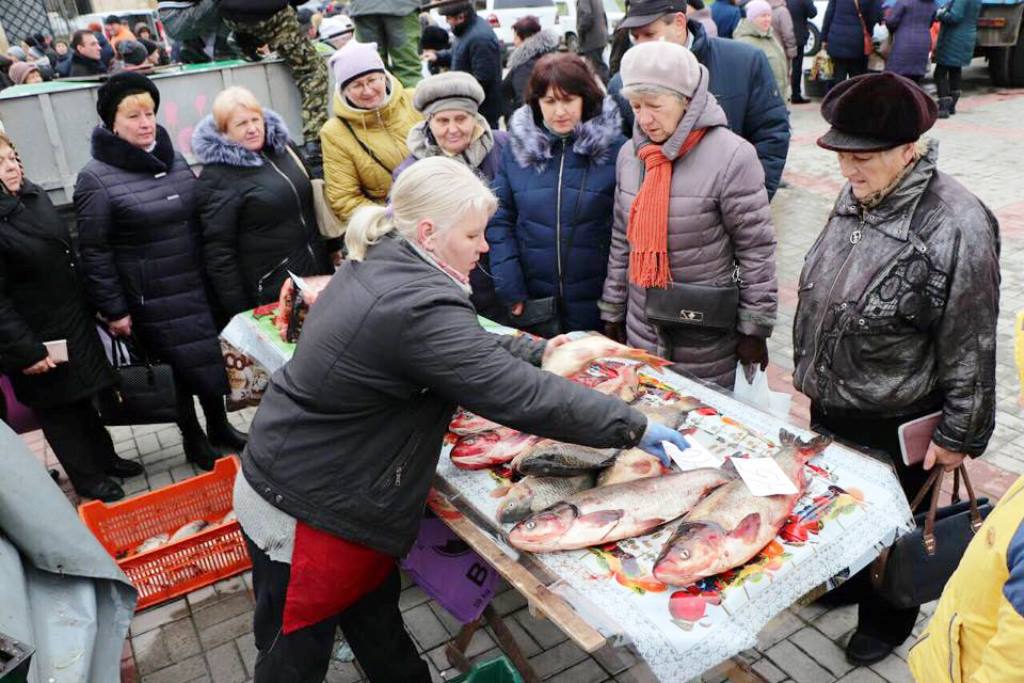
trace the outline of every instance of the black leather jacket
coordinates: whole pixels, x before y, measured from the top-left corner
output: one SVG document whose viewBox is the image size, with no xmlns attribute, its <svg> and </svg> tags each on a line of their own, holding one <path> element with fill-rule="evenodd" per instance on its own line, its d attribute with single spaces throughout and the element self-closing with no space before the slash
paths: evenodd
<svg viewBox="0 0 1024 683">
<path fill-rule="evenodd" d="M 983 452 L 994 427 L 996 330 L 1000 281 L 998 224 L 991 212 L 959 183 L 936 169 L 937 144 L 933 142 L 927 153 L 889 196 L 867 211 L 853 198 L 849 185 L 843 189 L 827 225 L 807 255 L 799 283 L 799 299 L 794 326 L 795 386 L 821 408 L 897 417 L 941 406 L 944 416 L 933 436 L 936 445 L 975 456 Z"/>
</svg>

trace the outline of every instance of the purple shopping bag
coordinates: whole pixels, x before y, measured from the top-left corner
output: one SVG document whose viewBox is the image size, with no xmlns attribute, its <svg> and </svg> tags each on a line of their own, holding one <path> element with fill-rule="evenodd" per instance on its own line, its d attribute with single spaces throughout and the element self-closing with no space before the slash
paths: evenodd
<svg viewBox="0 0 1024 683">
<path fill-rule="evenodd" d="M 418 537 L 412 549 L 402 563 L 402 567 L 423 590 L 462 623 L 468 623 L 478 619 L 493 597 L 497 580 L 497 572 L 439 519 L 431 517 L 422 520 Z"/>
<path fill-rule="evenodd" d="M 15 395 L 10 379 L 3 374 L 0 378 L 0 418 L 16 433 L 21 434 L 40 429 L 40 426 L 34 413 L 29 407 L 19 402 Z"/>
</svg>

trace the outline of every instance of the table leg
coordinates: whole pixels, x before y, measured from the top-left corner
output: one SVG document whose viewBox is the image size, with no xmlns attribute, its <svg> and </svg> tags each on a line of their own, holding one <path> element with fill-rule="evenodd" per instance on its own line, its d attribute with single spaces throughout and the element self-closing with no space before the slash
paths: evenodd
<svg viewBox="0 0 1024 683">
<path fill-rule="evenodd" d="M 492 605 L 488 605 L 484 612 L 484 617 L 493 630 L 499 646 L 511 660 L 513 665 L 519 672 L 525 683 L 540 683 L 541 679 L 533 669 L 527 658 L 523 653 L 513 635 Z"/>
<path fill-rule="evenodd" d="M 463 673 L 469 669 L 471 664 L 465 653 L 475 633 L 483 624 L 483 618 L 481 617 L 469 623 L 464 624 L 454 639 L 449 642 L 445 649 L 446 657 L 450 665 L 461 673 Z"/>
</svg>

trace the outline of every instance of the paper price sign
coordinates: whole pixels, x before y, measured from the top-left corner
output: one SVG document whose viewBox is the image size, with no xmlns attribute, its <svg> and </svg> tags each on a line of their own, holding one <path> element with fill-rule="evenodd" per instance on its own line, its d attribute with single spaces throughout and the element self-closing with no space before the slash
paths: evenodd
<svg viewBox="0 0 1024 683">
<path fill-rule="evenodd" d="M 752 494 L 757 496 L 782 495 L 792 495 L 800 492 L 791 479 L 785 474 L 773 458 L 767 457 L 760 458 L 729 458 Z"/>
<path fill-rule="evenodd" d="M 665 441 L 661 442 L 665 451 L 682 471 L 688 471 L 703 468 L 718 468 L 724 464 L 724 459 L 715 455 L 696 442 L 684 437 L 688 447 L 684 451 L 671 442 Z"/>
</svg>

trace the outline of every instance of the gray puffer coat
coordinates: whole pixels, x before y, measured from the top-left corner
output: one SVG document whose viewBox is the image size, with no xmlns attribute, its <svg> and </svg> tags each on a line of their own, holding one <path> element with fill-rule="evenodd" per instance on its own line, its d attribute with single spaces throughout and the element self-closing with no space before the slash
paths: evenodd
<svg viewBox="0 0 1024 683">
<path fill-rule="evenodd" d="M 957 181 L 937 170 L 937 143 L 932 142 L 927 153 L 889 196 L 874 208 L 865 209 L 853 198 L 849 185 L 842 190 L 829 221 L 807 255 L 799 283 L 799 299 L 794 326 L 795 386 L 820 409 L 897 417 L 941 408 L 944 415 L 932 438 L 938 446 L 975 456 L 984 451 L 994 426 L 996 328 L 1000 280 L 998 223 L 989 210 Z"/>
<path fill-rule="evenodd" d="M 636 125 L 633 139 L 621 148 L 618 158 L 614 222 L 608 270 L 600 306 L 605 322 L 626 322 L 628 344 L 657 352 L 678 363 L 674 368 L 730 388 L 735 378 L 737 333 L 768 337 L 775 323 L 777 296 L 774 254 L 776 245 L 762 167 L 753 146 L 728 129 L 727 118 L 708 88 L 708 70 L 701 65 L 701 82 L 675 133 L 663 144 L 662 150 L 673 162 L 668 228 L 668 246 L 672 280 L 676 283 L 722 286 L 731 285 L 737 266 L 742 281 L 736 330 L 697 330 L 672 333 L 672 349 L 659 348 L 658 334 L 645 315 L 646 290 L 628 281 L 629 244 L 626 237 L 630 209 L 643 180 L 644 165 L 635 152 L 650 141 Z M 683 159 L 677 156 L 690 131 L 709 128 L 703 139 Z"/>
</svg>

